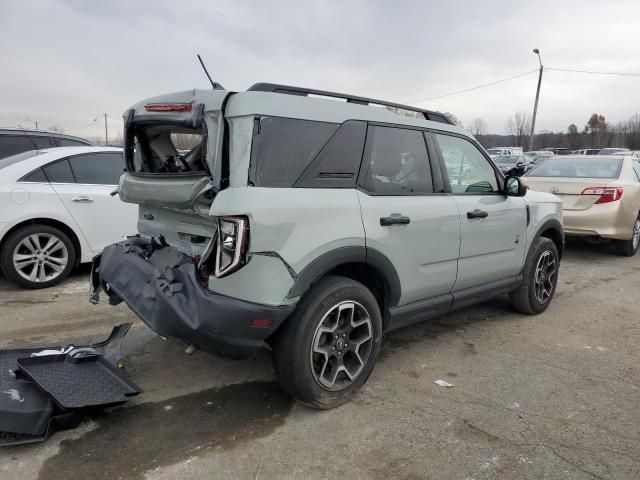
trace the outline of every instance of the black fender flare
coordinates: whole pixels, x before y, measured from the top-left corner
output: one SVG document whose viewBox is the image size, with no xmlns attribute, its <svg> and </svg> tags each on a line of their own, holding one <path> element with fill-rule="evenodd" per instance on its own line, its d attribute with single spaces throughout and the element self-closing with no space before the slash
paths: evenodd
<svg viewBox="0 0 640 480">
<path fill-rule="evenodd" d="M 529 249 L 534 241 L 541 236 L 542 233 L 548 230 L 553 230 L 557 233 L 561 240 L 558 250 L 559 257 L 562 258 L 564 249 L 565 237 L 564 229 L 562 223 L 558 219 L 552 218 L 545 221 L 537 228 L 536 232 L 533 236 L 532 240 L 529 245 Z"/>
<path fill-rule="evenodd" d="M 392 262 L 382 253 L 375 249 L 362 246 L 349 246 L 335 249 L 321 255 L 308 264 L 298 275 L 289 293 L 289 297 L 297 297 L 302 295 L 310 288 L 312 284 L 333 269 L 343 264 L 352 263 L 361 263 L 370 265 L 380 273 L 384 279 L 386 290 L 386 308 L 396 306 L 400 300 L 401 292 L 401 283 L 397 272 Z"/>
</svg>

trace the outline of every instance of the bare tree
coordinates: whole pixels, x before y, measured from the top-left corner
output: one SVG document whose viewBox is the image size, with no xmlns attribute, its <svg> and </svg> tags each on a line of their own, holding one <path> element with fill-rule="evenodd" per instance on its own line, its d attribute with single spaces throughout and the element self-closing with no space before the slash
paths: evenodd
<svg viewBox="0 0 640 480">
<path fill-rule="evenodd" d="M 51 132 L 59 133 L 63 133 L 65 132 L 64 128 L 54 125 L 55 126 L 51 126 L 47 129 Z"/>
<path fill-rule="evenodd" d="M 463 127 L 463 123 L 459 120 L 457 116 L 450 112 L 444 112 L 443 115 L 453 124 L 458 126 Z"/>
<path fill-rule="evenodd" d="M 488 127 L 486 121 L 480 117 L 476 117 L 471 121 L 470 129 L 471 133 L 475 136 L 485 135 Z"/>
<path fill-rule="evenodd" d="M 531 129 L 531 118 L 528 112 L 521 111 L 515 113 L 513 116 L 508 118 L 505 128 L 508 133 L 513 136 L 517 146 L 523 146 Z"/>
</svg>

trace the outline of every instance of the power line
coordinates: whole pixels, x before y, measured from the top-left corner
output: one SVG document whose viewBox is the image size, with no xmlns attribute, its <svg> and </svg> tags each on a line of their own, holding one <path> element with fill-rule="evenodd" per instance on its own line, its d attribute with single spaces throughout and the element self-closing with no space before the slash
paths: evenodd
<svg viewBox="0 0 640 480">
<path fill-rule="evenodd" d="M 494 85 L 518 78 L 525 76 L 538 71 L 538 69 L 530 71 L 499 80 L 492 82 L 449 93 L 437 96 L 424 99 L 409 101 L 408 104 L 419 103 L 429 101 L 446 97 L 463 93 Z"/>
<path fill-rule="evenodd" d="M 65 133 L 66 132 L 74 131 L 86 128 L 95 124 L 95 120 L 90 123 L 83 126 L 71 129 L 64 129 Z"/>
<path fill-rule="evenodd" d="M 545 67 L 549 70 L 565 72 L 590 74 L 605 75 L 628 76 L 640 76 L 640 73 L 636 73 L 614 72 L 592 71 L 561 68 Z"/>
</svg>

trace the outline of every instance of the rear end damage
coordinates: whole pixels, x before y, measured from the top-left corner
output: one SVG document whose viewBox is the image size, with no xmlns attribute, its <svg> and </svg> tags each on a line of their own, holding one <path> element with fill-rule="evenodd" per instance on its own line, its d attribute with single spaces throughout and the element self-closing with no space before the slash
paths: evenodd
<svg viewBox="0 0 640 480">
<path fill-rule="evenodd" d="M 100 291 L 106 292 L 112 305 L 124 301 L 141 319 L 144 323 L 161 336 L 178 338 L 206 352 L 232 358 L 245 358 L 255 354 L 293 311 L 294 306 L 272 306 L 259 304 L 222 295 L 206 289 L 206 280 L 201 280 L 195 260 L 165 243 L 136 237 L 107 247 L 94 260 L 91 278 L 92 286 L 91 301 L 97 304 Z"/>
</svg>

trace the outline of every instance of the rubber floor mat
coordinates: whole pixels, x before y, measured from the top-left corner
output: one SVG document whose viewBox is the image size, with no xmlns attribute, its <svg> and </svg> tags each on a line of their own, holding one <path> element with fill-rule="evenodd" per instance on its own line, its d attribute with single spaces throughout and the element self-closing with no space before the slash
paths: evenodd
<svg viewBox="0 0 640 480">
<path fill-rule="evenodd" d="M 75 358 L 66 354 L 23 358 L 17 360 L 19 371 L 39 388 L 50 395 L 56 405 L 64 409 L 74 409 L 92 407 L 103 407 L 121 404 L 127 401 L 129 397 L 140 393 L 139 387 L 127 378 L 101 355 L 82 356 Z"/>
</svg>

